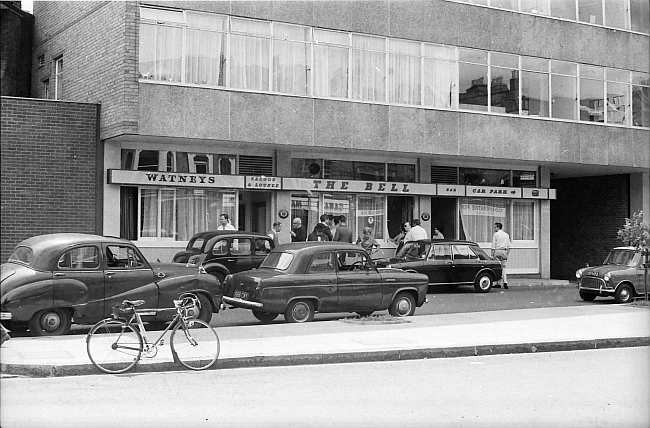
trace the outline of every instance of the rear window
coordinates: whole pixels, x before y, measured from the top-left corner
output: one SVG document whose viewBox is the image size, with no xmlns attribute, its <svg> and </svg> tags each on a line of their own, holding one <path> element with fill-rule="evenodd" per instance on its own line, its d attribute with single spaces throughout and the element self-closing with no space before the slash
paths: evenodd
<svg viewBox="0 0 650 428">
<path fill-rule="evenodd" d="M 265 259 L 260 266 L 260 268 L 264 268 L 281 270 L 283 271 L 287 269 L 291 263 L 294 257 L 293 253 L 283 252 L 271 252 Z"/>
<path fill-rule="evenodd" d="M 34 258 L 32 248 L 21 246 L 16 248 L 10 256 L 8 260 L 10 262 L 17 262 L 29 265 L 32 263 Z"/>
</svg>

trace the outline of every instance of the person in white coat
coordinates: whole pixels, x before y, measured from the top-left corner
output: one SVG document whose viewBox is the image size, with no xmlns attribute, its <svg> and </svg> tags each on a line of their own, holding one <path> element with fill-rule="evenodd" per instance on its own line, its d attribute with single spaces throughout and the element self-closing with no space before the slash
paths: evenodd
<svg viewBox="0 0 650 428">
<path fill-rule="evenodd" d="M 493 240 L 491 249 L 492 251 L 492 257 L 500 261 L 502 268 L 502 277 L 495 286 L 495 288 L 501 288 L 500 283 L 503 283 L 503 288 L 508 290 L 506 271 L 506 265 L 510 249 L 510 237 L 506 232 L 502 230 L 503 226 L 501 222 L 496 222 L 494 226 L 495 230 L 496 230 L 493 236 Z"/>
</svg>

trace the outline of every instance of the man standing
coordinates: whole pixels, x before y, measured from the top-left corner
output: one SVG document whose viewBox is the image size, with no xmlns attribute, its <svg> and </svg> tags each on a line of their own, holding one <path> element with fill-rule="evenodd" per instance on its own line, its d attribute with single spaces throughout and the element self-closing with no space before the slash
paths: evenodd
<svg viewBox="0 0 650 428">
<path fill-rule="evenodd" d="M 216 230 L 235 230 L 235 227 L 231 224 L 230 223 L 228 214 L 221 214 L 219 217 L 219 225 Z"/>
<path fill-rule="evenodd" d="M 339 218 L 339 224 L 337 228 L 334 236 L 333 241 L 345 242 L 350 243 L 352 242 L 352 234 L 351 230 L 347 227 L 346 220 L 346 216 L 342 215 Z"/>
<path fill-rule="evenodd" d="M 302 220 L 297 217 L 292 220 L 292 230 L 290 231 L 291 237 L 291 242 L 302 242 L 306 241 L 307 237 L 306 230 L 302 226 Z"/>
<path fill-rule="evenodd" d="M 508 289 L 506 271 L 506 264 L 510 249 L 510 239 L 508 234 L 502 230 L 503 224 L 497 221 L 494 226 L 496 230 L 493 236 L 492 247 L 492 257 L 500 261 L 502 268 L 502 278 L 495 286 L 495 288 L 501 288 L 499 282 L 503 282 L 504 289 Z"/>
<path fill-rule="evenodd" d="M 332 221 L 329 217 L 329 215 L 327 214 L 322 214 L 320 217 L 320 223 L 318 224 L 322 224 L 326 228 L 321 228 L 323 234 L 327 235 L 328 239 L 326 240 L 331 241 L 333 237 L 330 229 Z"/>
<path fill-rule="evenodd" d="M 267 235 L 273 240 L 274 246 L 276 248 L 280 245 L 279 240 L 279 233 L 281 230 L 282 226 L 281 222 L 277 221 L 273 223 L 273 226 L 270 231 L 269 231 Z"/>
<path fill-rule="evenodd" d="M 413 219 L 411 223 L 411 227 L 404 238 L 403 242 L 406 244 L 407 242 L 423 240 L 428 238 L 428 235 L 425 229 L 421 227 L 419 219 Z"/>
</svg>

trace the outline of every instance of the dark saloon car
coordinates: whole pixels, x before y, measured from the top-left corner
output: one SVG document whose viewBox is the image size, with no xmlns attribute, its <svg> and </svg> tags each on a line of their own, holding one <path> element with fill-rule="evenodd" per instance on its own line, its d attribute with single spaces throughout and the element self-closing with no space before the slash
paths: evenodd
<svg viewBox="0 0 650 428">
<path fill-rule="evenodd" d="M 429 286 L 441 286 L 454 287 L 462 285 L 474 285 L 476 292 L 485 293 L 490 291 L 494 282 L 502 278 L 502 268 L 500 262 L 491 258 L 475 242 L 460 240 L 442 239 L 444 240 L 424 240 L 407 242 L 397 253 L 395 257 L 388 260 L 378 261 L 379 265 L 407 270 L 415 271 L 427 275 Z"/>
<path fill-rule="evenodd" d="M 258 269 L 226 276 L 224 290 L 224 302 L 233 306 L 252 310 L 255 317 L 263 322 L 270 322 L 282 313 L 288 322 L 302 322 L 311 321 L 316 313 L 355 312 L 363 316 L 388 309 L 391 315 L 401 317 L 413 315 L 415 309 L 426 303 L 427 276 L 395 269 L 376 267 L 366 251 L 357 245 L 338 242 L 321 242 L 313 241 L 287 244 L 279 246 L 270 253 Z"/>
<path fill-rule="evenodd" d="M 612 249 L 602 265 L 580 269 L 575 273 L 578 280 L 580 297 L 585 301 L 592 301 L 597 297 L 614 297 L 616 303 L 627 303 L 631 301 L 637 296 L 644 295 L 645 290 L 643 256 L 640 251 L 633 247 L 618 247 Z"/>
<path fill-rule="evenodd" d="M 262 262 L 274 247 L 273 241 L 269 236 L 258 233 L 228 230 L 226 231 L 211 231 L 198 233 L 191 238 L 185 250 L 176 254 L 173 259 L 173 263 L 185 263 L 189 265 L 202 266 L 210 274 L 214 276 L 222 283 L 227 275 L 259 267 Z"/>
<path fill-rule="evenodd" d="M 209 321 L 213 312 L 218 312 L 222 295 L 221 285 L 213 276 L 207 275 L 202 268 L 175 264 L 149 263 L 134 244 L 124 239 L 72 233 L 63 233 L 32 237 L 18 244 L 6 263 L 1 265 L 1 321 L 10 329 L 29 329 L 32 336 L 61 335 L 70 331 L 71 321 L 80 324 L 90 324 L 111 315 L 111 308 L 125 299 L 133 300 L 142 299 L 146 303 L 140 309 L 151 309 L 143 320 L 153 323 L 162 323 L 172 319 L 174 312 L 166 309 L 173 308 L 173 302 L 182 292 L 193 292 L 197 294 L 201 303 L 199 318 Z"/>
</svg>

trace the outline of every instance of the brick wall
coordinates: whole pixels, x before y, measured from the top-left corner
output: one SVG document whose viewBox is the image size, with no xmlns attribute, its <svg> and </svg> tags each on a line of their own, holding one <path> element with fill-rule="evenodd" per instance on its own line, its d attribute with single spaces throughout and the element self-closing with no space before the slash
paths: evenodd
<svg viewBox="0 0 650 428">
<path fill-rule="evenodd" d="M 0 13 L 0 56 L 2 63 L 0 70 L 1 95 L 5 96 L 30 97 L 30 83 L 32 40 L 34 20 L 33 16 L 13 5 L 3 1 L 3 7 Z"/>
<path fill-rule="evenodd" d="M 0 211 L 1 259 L 4 263 L 15 245 L 26 238 L 40 234 L 62 232 L 101 233 L 101 196 L 95 188 L 101 182 L 97 175 L 101 165 L 97 158 L 102 155 L 97 136 L 97 121 L 99 106 L 92 104 L 72 103 L 22 98 L 2 97 L 1 101 L 0 164 L 1 207 Z"/>
<path fill-rule="evenodd" d="M 139 10 L 136 2 L 130 1 L 87 2 L 37 1 L 34 5 L 35 24 L 34 29 L 34 58 L 44 55 L 45 66 L 34 65 L 32 77 L 32 92 L 35 97 L 43 97 L 43 80 L 49 78 L 51 94 L 54 87 L 54 73 L 53 60 L 63 56 L 63 79 L 62 100 L 102 105 L 101 138 L 105 139 L 124 134 L 136 134 L 138 117 L 138 28 Z"/>
<path fill-rule="evenodd" d="M 575 271 L 587 263 L 593 265 L 602 263 L 612 247 L 623 244 L 617 238 L 617 231 L 625 224 L 625 218 L 629 216 L 629 175 L 613 175 L 559 180 L 551 180 L 551 188 L 557 188 L 557 200 L 551 202 L 551 250 L 550 261 L 552 278 L 575 279 Z"/>
</svg>

